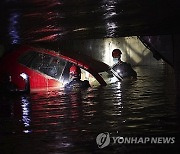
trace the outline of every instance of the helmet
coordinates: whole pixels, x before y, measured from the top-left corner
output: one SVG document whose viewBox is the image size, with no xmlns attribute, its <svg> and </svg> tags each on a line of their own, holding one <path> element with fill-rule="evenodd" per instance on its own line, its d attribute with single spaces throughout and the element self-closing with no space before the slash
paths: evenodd
<svg viewBox="0 0 180 154">
<path fill-rule="evenodd" d="M 74 65 L 70 67 L 70 74 L 75 76 L 79 76 L 81 73 L 81 71 L 79 67 Z"/>
<path fill-rule="evenodd" d="M 114 49 L 112 52 L 112 57 L 115 58 L 119 58 L 122 53 L 120 49 Z"/>
</svg>

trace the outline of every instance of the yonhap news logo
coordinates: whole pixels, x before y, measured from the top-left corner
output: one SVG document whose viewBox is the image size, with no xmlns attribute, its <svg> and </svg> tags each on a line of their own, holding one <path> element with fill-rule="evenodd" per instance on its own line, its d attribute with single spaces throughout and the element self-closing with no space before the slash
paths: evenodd
<svg viewBox="0 0 180 154">
<path fill-rule="evenodd" d="M 99 148 L 103 148 L 109 145 L 110 143 L 110 134 L 107 132 L 103 133 L 100 133 L 96 138 L 96 142 Z"/>
<path fill-rule="evenodd" d="M 101 149 L 106 147 L 107 146 L 112 143 L 113 144 L 174 144 L 175 142 L 175 137 L 126 137 L 118 136 L 114 137 L 116 136 L 111 136 L 111 134 L 109 132 L 106 132 L 98 134 L 96 138 L 96 142 L 99 148 Z"/>
</svg>

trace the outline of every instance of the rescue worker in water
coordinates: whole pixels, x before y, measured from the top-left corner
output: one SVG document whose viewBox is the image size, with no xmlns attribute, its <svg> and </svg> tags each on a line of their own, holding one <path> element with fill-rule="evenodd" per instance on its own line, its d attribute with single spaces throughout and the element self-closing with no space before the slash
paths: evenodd
<svg viewBox="0 0 180 154">
<path fill-rule="evenodd" d="M 82 81 L 81 80 L 81 71 L 79 67 L 74 65 L 73 64 L 70 68 L 70 72 L 69 70 L 70 76 L 70 82 L 65 85 L 65 89 L 74 90 L 74 89 L 85 88 L 91 87 L 89 83 L 90 82 L 86 80 Z"/>
<path fill-rule="evenodd" d="M 114 75 L 115 74 L 117 78 L 118 76 L 121 80 L 127 78 L 131 79 L 135 79 L 137 78 L 137 74 L 132 68 L 130 64 L 122 61 L 121 58 L 122 51 L 121 53 L 120 49 L 114 49 L 112 53 L 113 61 L 117 61 L 116 62 L 112 67 L 112 71 L 114 71 Z"/>
<path fill-rule="evenodd" d="M 23 73 L 20 74 L 20 75 L 23 79 L 25 82 L 25 86 L 23 90 L 18 90 L 17 86 L 16 86 L 12 81 L 11 75 L 7 75 L 7 73 L 5 76 L 2 84 L 0 88 L 0 93 L 7 94 L 19 95 L 24 94 L 29 94 L 30 92 L 30 85 L 29 76 L 27 74 Z"/>
</svg>

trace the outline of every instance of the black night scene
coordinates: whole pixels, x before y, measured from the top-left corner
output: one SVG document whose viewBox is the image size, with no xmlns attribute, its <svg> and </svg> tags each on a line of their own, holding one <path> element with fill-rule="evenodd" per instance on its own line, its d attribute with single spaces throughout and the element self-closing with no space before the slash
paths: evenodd
<svg viewBox="0 0 180 154">
<path fill-rule="evenodd" d="M 98 154 L 180 154 L 180 50 L 180 2 L 176 0 L 159 0 L 155 1 L 149 0 L 0 0 L 0 7 L 0 154 Z"/>
</svg>

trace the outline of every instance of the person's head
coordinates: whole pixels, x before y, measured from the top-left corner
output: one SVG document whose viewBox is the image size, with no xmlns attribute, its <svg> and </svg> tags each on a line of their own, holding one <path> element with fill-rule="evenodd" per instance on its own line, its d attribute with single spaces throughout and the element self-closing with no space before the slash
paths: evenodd
<svg viewBox="0 0 180 154">
<path fill-rule="evenodd" d="M 120 49 L 115 49 L 112 51 L 112 55 L 113 59 L 118 59 L 118 61 L 121 60 L 121 55 L 122 53 Z"/>
<path fill-rule="evenodd" d="M 70 72 L 70 76 L 73 80 L 75 78 L 80 79 L 81 77 L 81 71 L 79 67 L 74 65 L 73 64 L 70 68 L 69 74 Z"/>
<path fill-rule="evenodd" d="M 117 58 L 121 57 L 122 52 L 121 51 L 120 49 L 114 49 L 112 52 L 112 56 L 113 58 Z"/>
<path fill-rule="evenodd" d="M 20 75 L 24 80 L 28 80 L 29 77 L 28 76 L 26 73 L 21 73 Z"/>
</svg>

